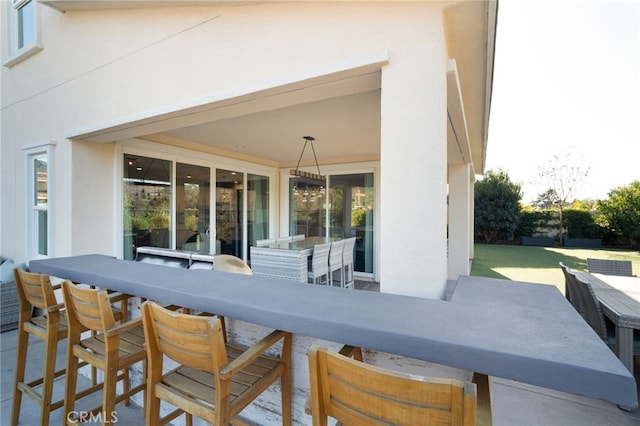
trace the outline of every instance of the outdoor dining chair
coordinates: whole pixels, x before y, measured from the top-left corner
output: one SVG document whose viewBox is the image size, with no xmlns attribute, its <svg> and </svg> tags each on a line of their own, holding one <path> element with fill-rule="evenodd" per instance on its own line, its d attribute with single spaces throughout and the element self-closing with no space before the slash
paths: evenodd
<svg viewBox="0 0 640 426">
<path fill-rule="evenodd" d="M 355 426 L 377 424 L 412 425 L 442 424 L 455 425 L 475 425 L 477 414 L 477 389 L 474 383 L 455 380 L 423 377 L 384 369 L 357 361 L 330 350 L 313 345 L 308 353 L 311 397 L 312 404 L 311 409 L 314 426 L 326 425 L 328 416 L 346 424 Z"/>
<path fill-rule="evenodd" d="M 152 302 L 145 302 L 142 306 L 142 312 L 149 364 L 147 382 L 148 403 L 145 411 L 146 424 L 154 426 L 164 424 L 185 413 L 189 425 L 193 415 L 215 425 L 228 425 L 249 404 L 276 381 L 280 379 L 281 384 L 282 424 L 291 425 L 291 387 L 290 364 L 292 338 L 290 333 L 277 330 L 270 333 L 253 346 L 246 350 L 225 342 L 220 318 L 189 315 L 167 310 Z M 160 401 L 165 401 L 177 408 L 161 419 L 160 414 Z M 282 340 L 281 357 L 268 356 L 264 353 Z M 163 362 L 166 357 L 180 365 L 163 375 Z"/>
<path fill-rule="evenodd" d="M 317 284 L 328 284 L 329 280 L 329 255 L 331 247 L 331 243 L 326 243 L 324 244 L 318 244 L 314 245 L 310 263 L 311 266 L 308 275 L 309 282 Z"/>
<path fill-rule="evenodd" d="M 272 239 L 263 239 L 257 240 L 255 246 L 258 247 L 268 247 L 276 244 L 276 239 L 274 238 Z"/>
<path fill-rule="evenodd" d="M 343 259 L 343 252 L 345 240 L 338 240 L 330 243 L 331 247 L 329 255 L 329 285 L 333 286 L 334 280 L 334 272 L 341 272 L 339 277 L 340 281 L 339 283 L 341 287 L 344 287 L 344 282 Z"/>
<path fill-rule="evenodd" d="M 345 241 L 343 249 L 343 270 L 342 272 L 344 275 L 343 283 L 345 288 L 354 288 L 354 250 L 356 241 L 356 237 L 351 237 L 344 240 Z"/>
<path fill-rule="evenodd" d="M 96 389 L 102 388 L 102 403 L 100 407 L 82 411 L 94 415 L 100 414 L 103 425 L 111 423 L 115 405 L 124 401 L 128 406 L 130 397 L 136 393 L 145 390 L 145 382 L 131 389 L 129 377 L 129 367 L 142 361 L 144 374 L 146 377 L 146 352 L 144 346 L 144 335 L 141 318 L 128 321 L 125 319 L 118 321 L 111 304 L 110 296 L 105 290 L 83 287 L 64 280 L 62 287 L 68 325 L 68 342 L 64 409 L 66 424 L 75 424 L 77 419 L 74 419 L 75 407 L 78 370 L 80 362 L 85 362 L 103 371 L 104 375 L 103 384 Z M 117 395 L 116 382 L 122 382 L 122 393 Z M 82 339 L 82 333 L 86 330 L 92 331 L 90 336 Z"/>
<path fill-rule="evenodd" d="M 575 273 L 568 268 L 563 262 L 558 262 L 563 272 L 565 279 L 565 295 L 568 301 L 569 301 L 576 311 L 582 314 L 577 286 L 578 285 L 576 281 L 577 279 Z"/>
<path fill-rule="evenodd" d="M 581 306 L 585 320 L 601 339 L 609 346 L 611 350 L 615 351 L 616 344 L 615 325 L 604 316 L 600 302 L 595 293 L 591 284 L 580 277 L 576 275 L 577 290 L 579 293 Z M 634 356 L 640 356 L 640 333 L 634 332 L 633 350 Z"/>
<path fill-rule="evenodd" d="M 597 259 L 595 258 L 587 258 L 588 269 L 589 273 L 599 273 L 609 275 L 628 276 L 632 276 L 632 262 L 628 260 Z"/>
</svg>

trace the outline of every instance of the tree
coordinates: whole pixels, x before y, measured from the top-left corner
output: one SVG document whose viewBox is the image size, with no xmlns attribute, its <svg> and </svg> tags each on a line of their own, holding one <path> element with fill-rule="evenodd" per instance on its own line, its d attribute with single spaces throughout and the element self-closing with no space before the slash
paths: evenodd
<svg viewBox="0 0 640 426">
<path fill-rule="evenodd" d="M 640 240 L 640 181 L 633 181 L 628 186 L 624 186 L 613 189 L 608 194 L 608 199 L 599 201 L 596 206 L 599 215 L 597 221 L 619 236 L 627 237 L 630 241 L 632 247 L 637 247 Z"/>
<path fill-rule="evenodd" d="M 554 189 L 549 189 L 544 192 L 539 194 L 534 202 L 535 207 L 539 209 L 546 210 L 550 210 L 553 206 L 557 205 L 559 201 L 559 197 Z"/>
<path fill-rule="evenodd" d="M 539 177 L 548 183 L 549 190 L 542 194 L 549 194 L 552 190 L 555 194 L 555 200 L 554 205 L 559 209 L 559 234 L 560 244 L 562 247 L 564 229 L 563 228 L 563 210 L 575 200 L 577 193 L 588 175 L 590 168 L 584 164 L 584 160 L 576 158 L 572 151 L 567 151 L 561 154 L 556 154 L 539 169 Z"/>
<path fill-rule="evenodd" d="M 506 172 L 500 171 L 488 171 L 483 178 L 475 183 L 474 188 L 475 209 L 474 213 L 476 234 L 482 235 L 487 242 L 500 238 L 512 238 L 518 224 L 520 209 L 520 202 L 522 198 L 521 184 L 511 182 Z"/>
</svg>

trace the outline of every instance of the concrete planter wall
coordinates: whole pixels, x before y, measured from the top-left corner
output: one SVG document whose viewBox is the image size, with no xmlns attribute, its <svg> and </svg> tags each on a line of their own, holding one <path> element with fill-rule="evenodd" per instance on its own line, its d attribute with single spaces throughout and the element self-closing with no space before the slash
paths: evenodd
<svg viewBox="0 0 640 426">
<path fill-rule="evenodd" d="M 531 246 L 542 246 L 549 247 L 554 245 L 554 242 L 552 238 L 546 237 L 522 237 L 522 245 Z"/>
<path fill-rule="evenodd" d="M 602 239 L 586 238 L 564 238 L 564 246 L 567 247 L 593 248 L 602 248 Z"/>
</svg>

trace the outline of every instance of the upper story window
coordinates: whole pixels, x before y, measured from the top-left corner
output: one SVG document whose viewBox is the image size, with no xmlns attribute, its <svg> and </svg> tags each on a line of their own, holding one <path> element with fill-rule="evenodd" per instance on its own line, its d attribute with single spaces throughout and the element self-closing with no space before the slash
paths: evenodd
<svg viewBox="0 0 640 426">
<path fill-rule="evenodd" d="M 7 7 L 5 31 L 6 31 L 6 54 L 4 62 L 5 66 L 10 67 L 20 62 L 36 53 L 42 49 L 39 41 L 37 7 L 37 0 L 11 0 L 6 3 Z"/>
<path fill-rule="evenodd" d="M 21 49 L 36 42 L 36 31 L 35 18 L 35 4 L 36 0 L 13 0 L 14 7 L 17 11 L 18 30 L 17 28 L 18 48 Z"/>
<path fill-rule="evenodd" d="M 26 150 L 27 162 L 27 195 L 28 193 L 27 225 L 28 236 L 27 243 L 27 255 L 29 259 L 48 257 L 50 250 L 49 242 L 50 228 L 51 184 L 51 171 L 50 167 L 51 147 L 48 145 Z"/>
</svg>

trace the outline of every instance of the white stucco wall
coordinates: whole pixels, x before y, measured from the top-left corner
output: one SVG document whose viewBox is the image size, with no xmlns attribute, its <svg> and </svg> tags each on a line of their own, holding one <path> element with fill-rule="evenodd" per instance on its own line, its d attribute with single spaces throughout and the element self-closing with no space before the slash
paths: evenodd
<svg viewBox="0 0 640 426">
<path fill-rule="evenodd" d="M 441 18 L 438 13 L 415 14 L 416 24 L 422 31 L 418 34 L 407 34 L 402 48 L 394 51 L 389 65 L 382 72 L 381 127 L 381 202 L 382 206 L 380 234 L 381 246 L 381 291 L 432 298 L 441 298 L 444 294 L 446 282 L 446 204 L 447 163 L 446 146 L 446 56 Z M 417 38 L 422 42 L 418 45 L 410 43 Z"/>
<path fill-rule="evenodd" d="M 449 186 L 448 231 L 448 237 L 450 243 L 448 249 L 448 279 L 453 280 L 457 280 L 460 275 L 470 275 L 470 270 L 471 248 L 473 232 L 472 225 L 468 212 L 471 211 L 471 206 L 473 190 L 472 173 L 468 164 L 449 166 Z"/>
<path fill-rule="evenodd" d="M 25 246 L 20 236 L 25 227 L 21 194 L 24 177 L 21 147 L 45 140 L 56 140 L 56 158 L 53 256 L 112 250 L 121 234 L 114 228 L 115 218 L 113 173 L 115 157 L 110 159 L 111 148 L 68 141 L 66 136 L 187 105 L 212 94 L 236 93 L 296 80 L 310 71 L 383 49 L 389 52 L 390 62 L 382 70 L 382 135 L 380 237 L 380 276 L 384 291 L 440 298 L 446 279 L 446 158 L 445 143 L 446 96 L 445 87 L 446 55 L 440 3 L 336 3 L 269 4 L 235 7 L 174 8 L 59 12 L 44 6 L 40 6 L 42 52 L 2 72 L 3 117 L 3 164 L 16 165 L 15 174 L 3 166 L 3 198 L 15 199 L 16 211 L 3 209 L 2 253 L 24 261 Z M 97 231 L 99 239 L 86 238 Z"/>
</svg>

